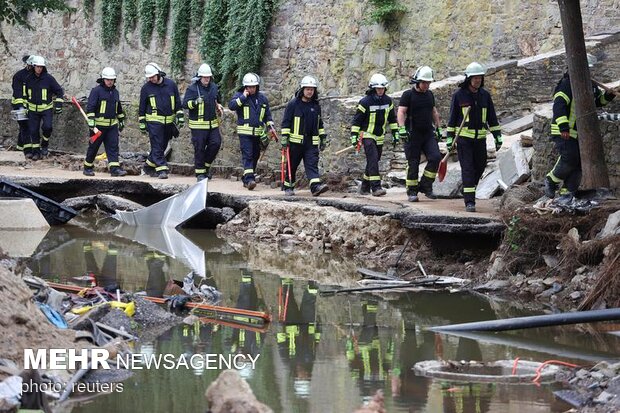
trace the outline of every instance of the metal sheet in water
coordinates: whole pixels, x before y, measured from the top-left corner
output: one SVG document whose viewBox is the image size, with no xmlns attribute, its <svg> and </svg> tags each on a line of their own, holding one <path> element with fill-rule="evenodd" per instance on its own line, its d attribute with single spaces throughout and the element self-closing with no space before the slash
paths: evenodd
<svg viewBox="0 0 620 413">
<path fill-rule="evenodd" d="M 171 227 L 173 228 L 186 221 L 205 209 L 208 190 L 208 180 L 206 179 L 195 184 L 186 190 L 163 200 L 150 206 L 133 212 L 123 211 L 117 211 L 113 217 L 118 220 L 128 225 L 139 226 L 162 227 Z"/>
</svg>

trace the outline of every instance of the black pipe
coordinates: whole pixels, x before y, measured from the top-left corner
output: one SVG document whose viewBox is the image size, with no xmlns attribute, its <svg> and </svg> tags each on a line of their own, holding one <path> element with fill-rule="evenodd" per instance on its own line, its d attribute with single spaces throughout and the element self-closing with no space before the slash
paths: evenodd
<svg viewBox="0 0 620 413">
<path fill-rule="evenodd" d="M 620 320 L 620 308 L 565 313 L 513 318 L 447 325 L 430 327 L 430 330 L 439 332 L 458 331 L 503 331 L 539 327 L 583 323 L 601 321 Z"/>
</svg>

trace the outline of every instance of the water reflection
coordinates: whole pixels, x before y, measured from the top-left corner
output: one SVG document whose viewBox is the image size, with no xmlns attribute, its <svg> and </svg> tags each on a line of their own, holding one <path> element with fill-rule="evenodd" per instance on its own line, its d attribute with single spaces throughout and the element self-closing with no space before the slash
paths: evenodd
<svg viewBox="0 0 620 413">
<path fill-rule="evenodd" d="M 80 282 L 104 285 L 119 284 L 124 291 L 144 291 L 153 296 L 162 295 L 169 279 L 181 280 L 190 272 L 196 282 L 214 286 L 223 293 L 221 305 L 270 312 L 275 322 L 263 329 L 257 326 L 239 328 L 249 320 L 238 317 L 228 321 L 236 324 L 198 323 L 173 328 L 153 342 L 140 343 L 136 350 L 145 354 L 210 354 L 259 356 L 255 369 L 243 368 L 239 371 L 248 381 L 258 399 L 279 412 L 351 412 L 379 389 L 384 391 L 387 411 L 454 412 L 562 411 L 568 408 L 554 401 L 550 387 L 463 384 L 431 380 L 414 375 L 412 368 L 417 361 L 433 359 L 475 359 L 485 361 L 515 358 L 544 361 L 555 351 L 572 362 L 584 363 L 592 357 L 611 358 L 620 346 L 620 338 L 602 334 L 594 341 L 589 334 L 578 334 L 570 327 L 532 330 L 499 335 L 441 335 L 425 330 L 427 326 L 529 314 L 512 303 L 494 304 L 483 297 L 464 294 L 422 293 L 380 296 L 358 295 L 324 297 L 317 294 L 320 287 L 315 281 L 280 276 L 249 264 L 245 253 L 236 251 L 208 230 L 191 238 L 204 260 L 203 268 L 198 268 L 148 245 L 132 241 L 111 231 L 105 233 L 67 226 L 51 230 L 27 263 L 35 274 L 63 282 L 76 282 L 75 278 L 93 274 Z M 137 371 L 126 383 L 125 392 L 100 397 L 83 406 L 75 406 L 75 412 L 197 412 L 206 410 L 204 392 L 220 371 L 205 368 Z"/>
</svg>

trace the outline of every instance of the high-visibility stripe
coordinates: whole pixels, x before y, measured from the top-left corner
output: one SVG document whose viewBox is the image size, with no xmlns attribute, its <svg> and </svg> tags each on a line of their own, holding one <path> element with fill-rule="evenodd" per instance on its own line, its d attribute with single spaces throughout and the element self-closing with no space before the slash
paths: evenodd
<svg viewBox="0 0 620 413">
<path fill-rule="evenodd" d="M 244 106 L 243 109 L 243 116 L 244 120 L 249 120 L 250 116 L 250 111 L 248 106 Z"/>
<path fill-rule="evenodd" d="M 49 110 L 53 108 L 53 103 L 45 104 L 39 104 L 39 105 L 28 102 L 28 110 L 32 112 L 42 112 L 46 110 Z"/>
<path fill-rule="evenodd" d="M 416 180 L 411 180 L 407 179 L 406 182 L 406 186 L 418 186 L 419 182 L 416 178 Z"/>
<path fill-rule="evenodd" d="M 423 175 L 427 177 L 428 178 L 435 179 L 437 175 L 437 173 L 436 172 L 432 172 L 427 170 L 424 170 Z"/>
<path fill-rule="evenodd" d="M 463 190 L 464 193 L 475 193 L 476 188 L 475 186 L 473 187 L 464 187 Z"/>
<path fill-rule="evenodd" d="M 243 175 L 252 174 L 254 173 L 254 170 L 252 169 L 244 169 L 243 174 Z"/>
<path fill-rule="evenodd" d="M 219 127 L 219 121 L 216 119 L 212 121 L 199 120 L 195 120 L 189 119 L 189 128 L 192 129 L 199 129 L 203 130 L 214 129 L 218 127 Z"/>
<path fill-rule="evenodd" d="M 568 106 L 570 104 L 570 100 L 569 96 L 565 93 L 561 91 L 559 91 L 555 93 L 553 97 L 554 100 L 559 97 L 563 98 Z"/>
<path fill-rule="evenodd" d="M 118 122 L 119 121 L 115 118 L 111 119 L 100 117 L 99 118 L 95 118 L 95 124 L 98 126 L 112 126 L 117 124 Z"/>
<path fill-rule="evenodd" d="M 100 103 L 100 106 L 99 113 L 103 115 L 104 113 L 105 115 L 107 105 L 107 101 L 106 100 L 102 100 Z"/>
<path fill-rule="evenodd" d="M 320 178 L 314 178 L 310 180 L 309 183 L 311 184 L 316 183 L 320 183 L 320 181 L 321 183 Z"/>
<path fill-rule="evenodd" d="M 363 113 L 366 113 L 366 109 L 363 105 L 359 104 L 358 103 L 357 110 L 358 110 Z"/>
<path fill-rule="evenodd" d="M 170 96 L 171 106 L 172 110 L 174 110 L 175 106 L 175 96 L 173 95 Z"/>
<path fill-rule="evenodd" d="M 245 125 L 237 125 L 237 133 L 239 134 L 257 136 L 261 136 L 264 131 L 264 128 L 260 127 L 252 127 L 248 124 L 243 124 Z"/>
<path fill-rule="evenodd" d="M 170 124 L 174 122 L 175 121 L 175 117 L 174 115 L 162 116 L 156 114 L 156 112 L 151 114 L 146 114 L 145 118 L 147 122 L 153 122 L 165 124 Z"/>
<path fill-rule="evenodd" d="M 41 91 L 41 99 L 42 101 L 46 101 L 47 99 L 47 89 L 45 88 L 44 87 Z"/>
<path fill-rule="evenodd" d="M 204 174 L 208 171 L 205 169 L 195 169 L 195 174 Z"/>
<path fill-rule="evenodd" d="M 259 120 L 262 122 L 264 118 L 266 111 L 266 105 L 263 104 L 261 108 L 261 110 L 259 116 Z"/>
</svg>

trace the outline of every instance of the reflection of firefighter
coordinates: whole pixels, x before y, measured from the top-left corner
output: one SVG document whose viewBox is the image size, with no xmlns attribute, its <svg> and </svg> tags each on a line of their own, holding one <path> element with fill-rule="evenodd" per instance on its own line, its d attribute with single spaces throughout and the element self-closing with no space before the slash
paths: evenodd
<svg viewBox="0 0 620 413">
<path fill-rule="evenodd" d="M 442 388 L 443 402 L 443 413 L 485 413 L 490 411 L 490 397 L 493 391 L 493 384 L 469 383 L 458 387 L 458 391 L 454 391 L 454 387 Z M 448 382 L 446 385 L 450 385 Z"/>
<path fill-rule="evenodd" d="M 148 251 L 144 256 L 149 273 L 146 286 L 146 292 L 147 296 L 162 297 L 166 286 L 166 277 L 164 267 L 167 261 L 167 257 L 166 256 L 153 251 Z"/>
<path fill-rule="evenodd" d="M 379 386 L 380 388 L 384 385 L 375 383 L 383 381 L 387 378 L 387 373 L 391 367 L 394 351 L 394 345 L 389 345 L 382 349 L 382 344 L 379 338 L 379 329 L 376 321 L 378 305 L 376 301 L 363 302 L 362 308 L 363 314 L 363 325 L 358 339 L 353 333 L 347 340 L 347 344 L 346 355 L 351 367 L 351 372 L 354 378 L 360 381 L 363 394 L 369 394 Z"/>
<path fill-rule="evenodd" d="M 103 243 L 86 241 L 83 246 L 84 259 L 85 259 L 87 272 L 92 276 L 95 284 L 111 292 L 113 292 L 120 288 L 117 277 L 117 260 L 118 250 L 114 244 L 110 244 L 106 247 Z M 100 249 L 106 251 L 105 259 L 101 268 L 100 269 L 97 263 L 94 254 L 94 249 Z"/>
<path fill-rule="evenodd" d="M 231 353 L 246 354 L 254 356 L 259 354 L 263 341 L 264 335 L 258 332 L 247 331 L 243 329 L 235 329 L 232 334 L 230 351 Z M 259 310 L 260 305 L 256 288 L 252 275 L 244 273 L 242 276 L 236 307 L 240 309 L 249 310 Z M 234 320 L 244 323 L 249 323 L 252 321 L 249 318 L 241 316 L 235 316 Z"/>
<path fill-rule="evenodd" d="M 281 293 L 283 309 L 281 311 L 284 315 L 277 337 L 278 349 L 283 360 L 290 365 L 295 393 L 300 397 L 305 397 L 309 395 L 312 370 L 321 334 L 316 313 L 316 301 L 318 289 L 316 282 L 310 280 L 302 296 L 301 306 L 297 307 L 293 290 L 293 283 L 291 279 L 281 279 Z"/>
</svg>

